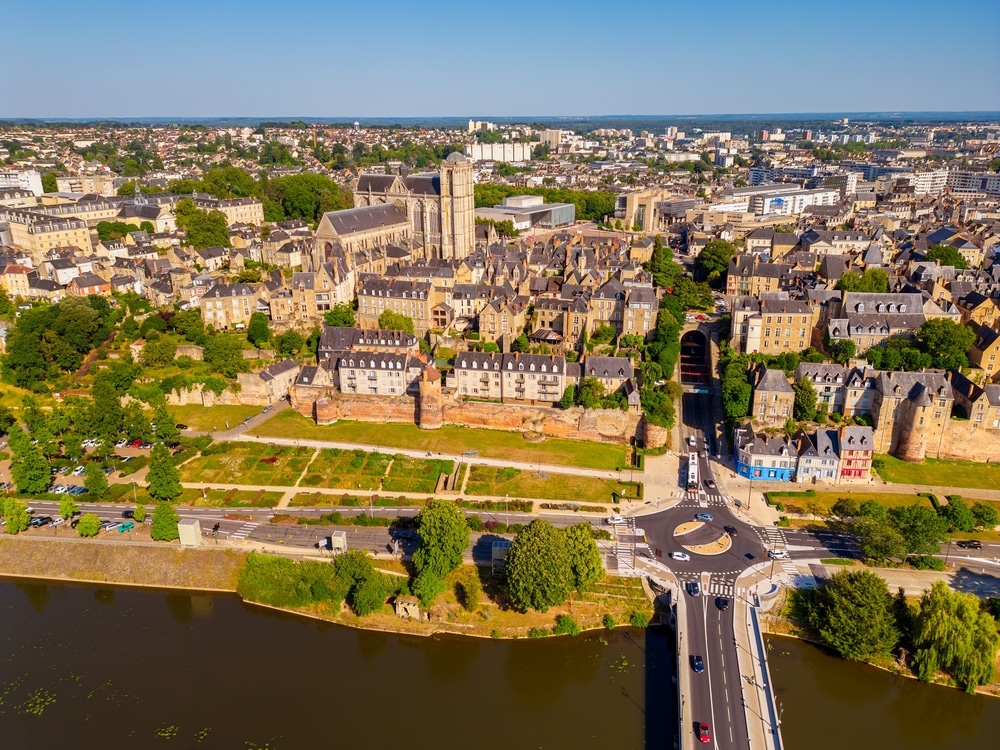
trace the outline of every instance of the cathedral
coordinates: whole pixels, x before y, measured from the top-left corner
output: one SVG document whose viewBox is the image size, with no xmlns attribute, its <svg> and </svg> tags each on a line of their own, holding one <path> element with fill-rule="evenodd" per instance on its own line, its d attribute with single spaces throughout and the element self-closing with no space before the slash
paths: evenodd
<svg viewBox="0 0 1000 750">
<path fill-rule="evenodd" d="M 354 203 L 356 208 L 374 206 L 381 204 L 393 204 L 405 214 L 411 227 L 411 236 L 414 247 L 423 249 L 423 257 L 430 258 L 463 259 L 474 251 L 475 236 L 473 171 L 471 162 L 461 153 L 454 152 L 442 162 L 439 172 L 422 172 L 404 176 L 368 173 L 361 173 L 354 190 Z"/>
</svg>

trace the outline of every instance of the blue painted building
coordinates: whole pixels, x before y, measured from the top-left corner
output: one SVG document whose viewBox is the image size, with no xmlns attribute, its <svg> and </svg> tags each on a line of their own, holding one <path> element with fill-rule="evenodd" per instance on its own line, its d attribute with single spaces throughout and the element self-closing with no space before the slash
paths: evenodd
<svg viewBox="0 0 1000 750">
<path fill-rule="evenodd" d="M 737 472 L 741 476 L 755 480 L 791 482 L 795 479 L 798 467 L 798 448 L 796 442 L 787 436 L 771 437 L 763 433 L 755 433 L 748 422 L 736 428 L 734 436 L 734 456 Z"/>
</svg>

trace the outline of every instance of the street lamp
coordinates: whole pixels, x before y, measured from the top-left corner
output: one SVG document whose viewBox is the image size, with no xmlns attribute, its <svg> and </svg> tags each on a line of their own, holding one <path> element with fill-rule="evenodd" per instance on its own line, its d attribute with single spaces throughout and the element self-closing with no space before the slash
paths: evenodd
<svg viewBox="0 0 1000 750">
<path fill-rule="evenodd" d="M 510 523 L 509 522 L 509 493 L 505 495 L 505 513 L 507 530 L 509 534 Z"/>
</svg>

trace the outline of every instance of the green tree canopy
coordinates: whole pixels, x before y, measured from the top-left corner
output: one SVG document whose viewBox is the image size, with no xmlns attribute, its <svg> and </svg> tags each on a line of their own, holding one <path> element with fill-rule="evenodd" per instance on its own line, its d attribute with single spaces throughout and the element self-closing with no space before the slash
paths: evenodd
<svg viewBox="0 0 1000 750">
<path fill-rule="evenodd" d="M 730 260 L 735 253 L 734 246 L 723 240 L 712 240 L 700 251 L 695 261 L 695 269 L 702 279 L 713 285 L 723 279 L 727 273 Z"/>
<path fill-rule="evenodd" d="M 564 534 L 545 519 L 536 519 L 516 536 L 506 556 L 505 571 L 509 594 L 514 605 L 523 610 L 531 608 L 544 612 L 550 607 L 560 604 L 568 597 L 573 584 L 573 577 Z"/>
<path fill-rule="evenodd" d="M 814 419 L 816 415 L 817 394 L 811 380 L 806 376 L 794 382 L 793 389 L 795 394 L 793 412 L 796 420 L 805 421 L 810 421 Z"/>
<path fill-rule="evenodd" d="M 942 369 L 960 369 L 969 365 L 968 353 L 974 342 L 976 335 L 972 328 L 946 318 L 931 318 L 923 323 L 916 331 L 917 339 L 923 351 L 931 357 L 931 367 Z"/>
<path fill-rule="evenodd" d="M 14 498 L 0 498 L 1 505 L 5 522 L 4 530 L 9 534 L 15 535 L 27 529 L 30 517 L 27 508 L 27 504 Z"/>
<path fill-rule="evenodd" d="M 382 330 L 400 330 L 414 335 L 414 326 L 412 318 L 403 315 L 390 310 L 386 310 L 378 317 L 378 327 Z"/>
<path fill-rule="evenodd" d="M 38 494 L 44 492 L 48 487 L 50 478 L 49 465 L 40 448 L 28 440 L 20 441 L 15 440 L 12 433 L 10 444 L 14 454 L 11 465 L 11 478 L 18 491 L 27 494 Z M 19 430 L 16 426 L 13 430 Z"/>
<path fill-rule="evenodd" d="M 948 530 L 951 532 L 970 532 L 976 525 L 976 518 L 973 513 L 967 502 L 956 496 L 952 496 L 945 505 L 941 506 L 939 510 L 940 515 L 945 518 L 948 524 Z"/>
<path fill-rule="evenodd" d="M 995 676 L 995 665 L 1000 639 L 993 618 L 984 610 L 978 597 L 970 593 L 951 591 L 943 581 L 935 581 L 930 591 L 922 596 L 914 627 L 913 642 L 917 652 L 914 661 L 919 679 L 928 683 L 940 672 L 946 672 L 969 693 L 974 693 L 977 687 L 992 682 Z"/>
<path fill-rule="evenodd" d="M 355 314 L 351 304 L 338 304 L 333 306 L 330 310 L 324 313 L 324 320 L 327 325 L 343 327 L 355 327 Z"/>
<path fill-rule="evenodd" d="M 179 521 L 179 516 L 174 506 L 168 502 L 158 502 L 154 510 L 150 532 L 152 540 L 163 541 L 172 541 L 178 539 L 179 535 L 177 525 Z"/>
<path fill-rule="evenodd" d="M 95 462 L 91 462 L 86 465 L 84 476 L 84 485 L 93 499 L 98 500 L 104 499 L 108 493 L 109 487 L 105 473 L 101 465 Z"/>
<path fill-rule="evenodd" d="M 428 572 L 441 580 L 461 564 L 466 549 L 469 543 L 470 531 L 462 511 L 450 502 L 434 500 L 417 515 L 417 523 L 421 541 L 419 547 L 413 556 L 413 564 L 418 573 Z"/>
<path fill-rule="evenodd" d="M 565 529 L 567 554 L 575 588 L 582 593 L 595 583 L 603 579 L 605 574 L 602 557 L 594 539 L 592 528 L 589 523 L 581 522 Z"/>
<path fill-rule="evenodd" d="M 868 292 L 875 293 L 887 293 L 889 288 L 888 281 L 888 274 L 883 269 L 877 268 L 866 269 L 862 275 L 852 271 L 845 272 L 838 280 L 834 288 L 843 291 Z"/>
<path fill-rule="evenodd" d="M 959 270 L 963 270 L 967 268 L 967 263 L 963 256 L 955 248 L 945 245 L 938 244 L 930 248 L 925 255 L 925 260 L 932 262 L 936 262 L 940 265 L 945 266 L 951 266 Z"/>
<path fill-rule="evenodd" d="M 808 611 L 809 624 L 818 631 L 824 641 L 844 658 L 861 661 L 887 656 L 895 646 L 899 637 L 893 613 L 893 601 L 884 579 L 870 571 L 845 571 L 834 574 L 826 584 L 816 591 Z"/>
<path fill-rule="evenodd" d="M 185 231 L 187 244 L 197 250 L 212 247 L 231 247 L 226 216 L 221 212 L 216 210 L 206 211 L 197 208 L 191 199 L 182 199 L 175 204 L 176 225 Z"/>
<path fill-rule="evenodd" d="M 857 539 L 861 554 L 864 559 L 882 562 L 891 559 L 901 559 L 905 557 L 907 552 L 906 542 L 902 534 L 891 524 L 886 520 L 864 515 L 864 502 L 859 511 L 861 515 L 851 527 L 851 531 Z"/>
<path fill-rule="evenodd" d="M 975 527 L 987 530 L 991 530 L 1000 523 L 1000 514 L 994 506 L 987 502 L 977 501 L 971 506 L 971 511 L 975 519 Z"/>
<path fill-rule="evenodd" d="M 259 348 L 263 347 L 271 339 L 271 332 L 269 328 L 269 319 L 263 312 L 254 312 L 251 315 L 247 329 L 247 339 L 250 343 Z"/>
<path fill-rule="evenodd" d="M 171 458 L 170 453 L 162 443 L 157 442 L 151 451 L 150 462 L 147 478 L 148 492 L 155 499 L 159 501 L 167 501 L 172 500 L 180 496 L 183 490 L 179 480 L 179 473 Z"/>
<path fill-rule="evenodd" d="M 932 509 L 920 504 L 889 508 L 888 514 L 889 520 L 902 536 L 909 554 L 920 555 L 934 555 L 940 550 L 939 543 L 944 540 L 948 523 Z"/>
<path fill-rule="evenodd" d="M 96 514 L 88 513 L 81 516 L 76 529 L 79 536 L 88 538 L 96 536 L 100 530 L 101 520 Z"/>
<path fill-rule="evenodd" d="M 298 331 L 291 329 L 275 337 L 273 344 L 278 355 L 282 357 L 292 357 L 297 355 L 302 352 L 305 347 L 306 340 Z"/>
<path fill-rule="evenodd" d="M 212 370 L 228 378 L 235 378 L 239 372 L 249 371 L 249 362 L 243 357 L 241 341 L 234 335 L 217 335 L 208 338 L 205 344 L 203 355 L 205 363 L 210 366 Z"/>
</svg>

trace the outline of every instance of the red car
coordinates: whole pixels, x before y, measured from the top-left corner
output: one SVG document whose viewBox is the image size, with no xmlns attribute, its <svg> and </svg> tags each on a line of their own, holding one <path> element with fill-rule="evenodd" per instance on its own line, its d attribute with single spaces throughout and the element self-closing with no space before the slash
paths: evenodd
<svg viewBox="0 0 1000 750">
<path fill-rule="evenodd" d="M 136 449 L 140 447 L 141 446 L 143 441 L 140 439 L 136 439 L 131 443 L 131 447 Z"/>
<path fill-rule="evenodd" d="M 700 723 L 698 726 L 698 738 L 701 743 L 710 743 L 711 739 L 710 729 L 708 725 L 704 723 Z"/>
</svg>

